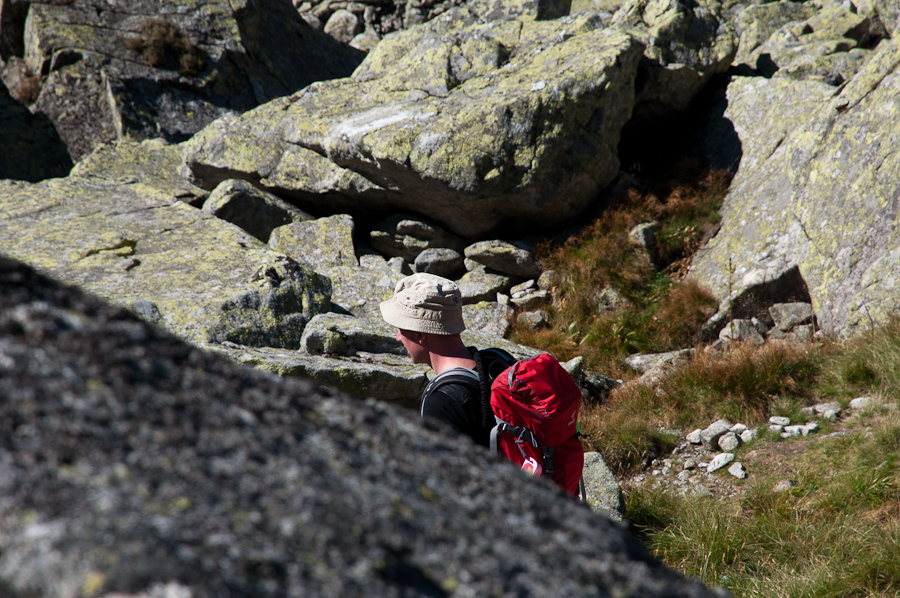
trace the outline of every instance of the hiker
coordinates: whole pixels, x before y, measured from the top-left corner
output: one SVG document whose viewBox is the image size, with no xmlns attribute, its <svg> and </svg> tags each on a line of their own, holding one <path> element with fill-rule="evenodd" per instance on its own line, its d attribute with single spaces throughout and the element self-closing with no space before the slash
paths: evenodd
<svg viewBox="0 0 900 598">
<path fill-rule="evenodd" d="M 396 339 L 406 348 L 413 363 L 429 365 L 436 375 L 435 381 L 442 376 L 461 375 L 470 377 L 475 384 L 446 383 L 433 392 L 426 391 L 421 402 L 421 416 L 438 419 L 459 433 L 467 435 L 480 445 L 488 446 L 490 438 L 490 427 L 485 427 L 480 393 L 476 391 L 479 379 L 473 352 L 463 344 L 460 334 L 465 328 L 462 312 L 462 298 L 458 285 L 449 279 L 426 273 L 417 273 L 398 281 L 392 298 L 379 304 L 384 321 L 398 328 Z"/>
<path fill-rule="evenodd" d="M 465 329 L 462 313 L 462 297 L 458 286 L 453 281 L 427 273 L 418 273 L 398 281 L 393 296 L 380 304 L 383 319 L 398 328 L 396 339 L 404 345 L 413 363 L 429 365 L 436 374 L 424 391 L 421 406 L 421 417 L 438 419 L 496 454 L 500 454 L 530 474 L 549 478 L 571 496 L 584 495 L 581 479 L 584 456 L 577 429 L 577 417 L 581 399 L 580 389 L 555 358 L 545 353 L 520 361 L 502 349 L 490 348 L 479 351 L 465 346 L 459 334 Z"/>
</svg>

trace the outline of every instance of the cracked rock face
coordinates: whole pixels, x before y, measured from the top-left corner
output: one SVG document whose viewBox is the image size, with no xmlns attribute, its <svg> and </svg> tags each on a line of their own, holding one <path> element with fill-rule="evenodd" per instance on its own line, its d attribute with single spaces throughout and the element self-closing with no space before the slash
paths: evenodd
<svg viewBox="0 0 900 598">
<path fill-rule="evenodd" d="M 8 596 L 155 595 L 163 591 L 200 598 L 219 596 L 389 596 L 540 595 L 571 596 L 622 595 L 700 597 L 722 596 L 665 568 L 620 527 L 502 461 L 489 459 L 481 448 L 420 426 L 411 416 L 377 402 L 363 403 L 304 381 L 282 379 L 237 365 L 180 341 L 127 312 L 59 284 L 12 260 L 0 258 L 0 429 L 0 511 L 4 532 L 0 539 L 0 583 Z"/>
</svg>

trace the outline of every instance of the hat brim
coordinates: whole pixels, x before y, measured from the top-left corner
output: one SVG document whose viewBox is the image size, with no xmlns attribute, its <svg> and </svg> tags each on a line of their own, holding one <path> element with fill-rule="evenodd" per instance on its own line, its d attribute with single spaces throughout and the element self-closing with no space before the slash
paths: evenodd
<svg viewBox="0 0 900 598">
<path fill-rule="evenodd" d="M 442 312 L 424 313 L 420 310 L 416 313 L 392 299 L 379 303 L 380 309 L 383 319 L 388 323 L 401 329 L 440 335 L 450 335 L 459 334 L 466 329 L 461 310 L 453 312 Z"/>
</svg>

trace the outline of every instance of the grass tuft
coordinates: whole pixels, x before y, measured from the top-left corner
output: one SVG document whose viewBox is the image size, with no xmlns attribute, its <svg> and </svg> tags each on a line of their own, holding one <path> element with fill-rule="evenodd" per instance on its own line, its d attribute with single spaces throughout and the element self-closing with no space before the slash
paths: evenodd
<svg viewBox="0 0 900 598">
<path fill-rule="evenodd" d="M 626 499 L 627 516 L 642 539 L 667 564 L 711 584 L 722 584 L 739 597 L 780 598 L 807 596 L 837 597 L 854 596 L 883 596 L 900 594 L 900 509 L 896 500 L 900 492 L 900 471 L 896 458 L 900 433 L 900 419 L 893 413 L 881 419 L 871 430 L 817 444 L 798 459 L 798 485 L 788 492 L 773 492 L 773 478 L 761 476 L 753 482 L 738 506 L 705 497 L 674 495 L 659 489 L 633 491 Z"/>
<path fill-rule="evenodd" d="M 149 18 L 145 20 L 138 36 L 126 39 L 126 45 L 131 49 L 139 54 L 143 62 L 149 66 L 156 68 L 167 68 L 176 70 L 183 75 L 195 75 L 205 68 L 202 53 L 175 25 L 162 19 Z"/>
<path fill-rule="evenodd" d="M 781 344 L 768 344 L 760 348 L 745 346 L 728 353 L 698 350 L 690 360 L 659 383 L 651 385 L 631 384 L 613 392 L 603 406 L 585 406 L 581 415 L 582 429 L 595 435 L 591 437 L 591 448 L 601 452 L 615 473 L 624 475 L 638 468 L 649 459 L 666 452 L 666 445 L 658 436 L 658 427 L 691 429 L 705 426 L 722 417 L 751 426 L 762 424 L 770 415 L 788 412 L 796 417 L 804 399 L 820 370 L 820 355 L 816 349 L 787 343 Z"/>
</svg>

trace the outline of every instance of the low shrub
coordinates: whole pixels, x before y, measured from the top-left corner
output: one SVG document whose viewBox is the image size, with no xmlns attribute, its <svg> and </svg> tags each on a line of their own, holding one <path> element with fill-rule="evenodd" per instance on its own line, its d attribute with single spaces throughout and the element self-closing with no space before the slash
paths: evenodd
<svg viewBox="0 0 900 598">
<path fill-rule="evenodd" d="M 205 66 L 201 51 L 191 43 L 190 39 L 186 36 L 174 25 L 166 20 L 151 18 L 145 20 L 138 36 L 126 39 L 126 45 L 140 55 L 142 61 L 149 66 L 156 68 L 164 68 L 175 70 L 184 75 L 194 75 L 202 71 Z"/>
</svg>

